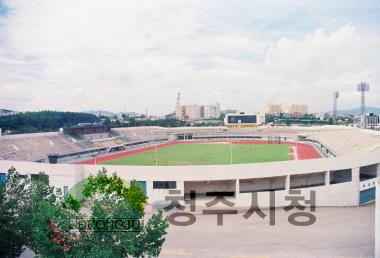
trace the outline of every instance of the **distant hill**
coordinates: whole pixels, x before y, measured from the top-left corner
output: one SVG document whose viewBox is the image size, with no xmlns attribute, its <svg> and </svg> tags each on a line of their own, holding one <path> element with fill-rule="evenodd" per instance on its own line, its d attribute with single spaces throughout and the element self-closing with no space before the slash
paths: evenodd
<svg viewBox="0 0 380 258">
<path fill-rule="evenodd" d="M 5 109 L 0 109 L 0 116 L 6 116 L 18 114 L 19 112 L 13 110 Z"/>
<path fill-rule="evenodd" d="M 5 116 L 0 116 L 0 128 L 4 131 L 9 131 L 12 133 L 27 133 L 42 132 L 57 131 L 59 128 L 73 126 L 79 123 L 92 123 L 97 122 L 98 118 L 92 114 L 73 112 L 40 111 L 36 112 L 28 112 Z"/>
<path fill-rule="evenodd" d="M 98 116 L 99 112 L 100 112 L 102 116 L 106 116 L 111 117 L 109 116 L 114 116 L 120 113 L 124 113 L 124 112 L 118 112 L 118 113 L 107 111 L 94 111 L 90 110 L 92 111 L 84 111 L 84 113 L 92 114 Z M 140 114 L 135 112 L 125 112 L 126 115 L 127 115 L 131 117 L 140 116 Z"/>
<path fill-rule="evenodd" d="M 360 108 L 354 108 L 356 109 L 352 109 L 340 110 L 338 108 L 338 114 L 345 115 L 357 115 L 361 113 Z M 368 106 L 370 107 L 366 107 L 365 112 L 367 113 L 371 113 L 380 114 L 380 108 L 376 107 L 374 107 Z M 329 112 L 332 113 L 332 112 L 333 111 Z"/>
<path fill-rule="evenodd" d="M 141 114 L 134 112 L 125 112 L 126 115 L 130 117 L 134 117 L 142 115 Z"/>
<path fill-rule="evenodd" d="M 92 110 L 88 111 L 82 111 L 85 113 L 92 114 L 97 116 L 99 113 L 100 112 L 102 116 L 112 116 L 116 115 L 116 113 L 108 111 L 104 111 L 100 110 L 101 111 L 95 111 Z"/>
<path fill-rule="evenodd" d="M 0 109 L 0 112 L 15 112 L 17 111 L 6 109 Z"/>
</svg>

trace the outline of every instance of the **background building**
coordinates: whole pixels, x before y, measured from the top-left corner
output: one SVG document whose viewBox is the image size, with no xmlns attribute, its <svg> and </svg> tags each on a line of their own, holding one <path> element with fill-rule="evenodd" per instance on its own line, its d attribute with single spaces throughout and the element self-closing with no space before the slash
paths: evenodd
<svg viewBox="0 0 380 258">
<path fill-rule="evenodd" d="M 203 106 L 203 117 L 204 119 L 208 119 L 219 118 L 221 114 L 220 109 L 220 105 L 219 103 L 215 103 L 217 104 Z"/>
<path fill-rule="evenodd" d="M 317 112 L 315 113 L 314 114 L 314 115 L 317 119 L 322 120 L 326 120 L 326 119 L 330 118 L 330 117 L 329 113 L 323 112 Z"/>
<path fill-rule="evenodd" d="M 176 108 L 176 118 L 180 120 L 187 120 L 208 119 L 216 119 L 220 117 L 220 106 L 217 102 L 216 104 L 210 105 L 177 105 Z"/>
<path fill-rule="evenodd" d="M 281 104 L 278 104 L 268 103 L 266 109 L 266 114 L 277 114 L 282 113 L 282 111 Z"/>
<path fill-rule="evenodd" d="M 380 120 L 379 115 L 372 113 L 366 113 L 365 115 L 361 115 L 357 116 L 355 120 L 357 121 L 359 127 L 369 129 L 376 130 L 380 130 L 379 124 L 380 126 Z"/>
<path fill-rule="evenodd" d="M 202 110 L 201 112 L 202 106 L 194 104 L 195 105 L 181 105 L 177 106 L 177 110 L 176 115 L 177 119 L 182 120 L 194 120 L 202 118 Z"/>
<path fill-rule="evenodd" d="M 181 105 L 180 102 L 180 95 L 178 92 L 175 114 L 176 119 L 181 120 L 188 120 L 209 119 L 215 119 L 219 118 L 221 114 L 220 111 L 220 104 L 218 103 L 210 105 L 195 105 L 197 104 L 189 105 Z"/>
<path fill-rule="evenodd" d="M 289 113 L 293 115 L 303 115 L 308 113 L 308 106 L 304 104 L 289 104 L 288 109 L 288 113 Z"/>
</svg>

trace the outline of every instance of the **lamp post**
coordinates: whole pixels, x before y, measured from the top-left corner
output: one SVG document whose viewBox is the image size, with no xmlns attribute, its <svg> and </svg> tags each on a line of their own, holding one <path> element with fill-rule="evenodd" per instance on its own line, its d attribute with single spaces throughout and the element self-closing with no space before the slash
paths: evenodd
<svg viewBox="0 0 380 258">
<path fill-rule="evenodd" d="M 357 91 L 361 93 L 361 115 L 365 115 L 365 92 L 368 92 L 369 90 L 369 84 L 364 82 L 362 82 L 358 85 L 357 86 Z"/>
<path fill-rule="evenodd" d="M 232 164 L 232 146 L 233 142 L 231 140 L 230 142 L 230 164 Z"/>
<path fill-rule="evenodd" d="M 157 167 L 158 165 L 158 159 L 157 146 L 155 146 L 155 159 L 156 163 L 155 161 Z"/>
<path fill-rule="evenodd" d="M 337 101 L 339 97 L 339 93 L 340 92 L 336 91 L 333 96 L 334 96 L 333 107 L 333 123 L 336 124 L 337 114 Z"/>
</svg>

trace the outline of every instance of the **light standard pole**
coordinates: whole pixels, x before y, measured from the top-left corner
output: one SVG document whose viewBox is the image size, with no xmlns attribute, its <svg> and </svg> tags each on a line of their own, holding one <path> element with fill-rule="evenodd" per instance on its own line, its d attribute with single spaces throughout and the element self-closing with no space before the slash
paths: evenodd
<svg viewBox="0 0 380 258">
<path fill-rule="evenodd" d="M 230 141 L 230 164 L 232 164 L 232 141 Z"/>
<path fill-rule="evenodd" d="M 156 166 L 158 166 L 158 159 L 157 146 L 155 146 L 155 156 Z"/>
</svg>

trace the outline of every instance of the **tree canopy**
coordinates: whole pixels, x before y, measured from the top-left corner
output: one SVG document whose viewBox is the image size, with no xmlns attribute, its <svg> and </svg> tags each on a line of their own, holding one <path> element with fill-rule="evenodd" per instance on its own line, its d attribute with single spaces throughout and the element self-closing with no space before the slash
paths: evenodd
<svg viewBox="0 0 380 258">
<path fill-rule="evenodd" d="M 90 176 L 85 185 L 83 192 L 91 206 L 89 214 L 84 213 L 80 202 L 70 195 L 63 197 L 61 190 L 49 185 L 49 177 L 41 172 L 34 180 L 20 174 L 13 167 L 8 171 L 6 186 L 0 186 L 0 224 L 1 228 L 0 235 L 0 257 L 17 257 L 27 246 L 39 256 L 46 257 L 152 257 L 159 256 L 168 224 L 161 211 L 154 213 L 144 224 L 144 206 L 146 202 L 146 198 L 138 183 L 133 181 L 128 188 L 123 181 L 115 172 L 112 176 L 107 176 L 107 172 L 104 168 L 95 176 Z M 104 220 L 106 218 L 116 218 L 139 222 L 137 227 L 132 230 L 98 231 L 88 225 L 90 221 Z"/>
<path fill-rule="evenodd" d="M 13 115 L 0 117 L 0 127 L 4 131 L 9 130 L 13 133 L 30 133 L 39 132 L 56 131 L 60 128 L 76 125 L 79 123 L 95 123 L 98 119 L 95 115 L 86 113 L 72 112 L 41 111 L 37 112 L 29 112 L 21 113 Z"/>
</svg>

